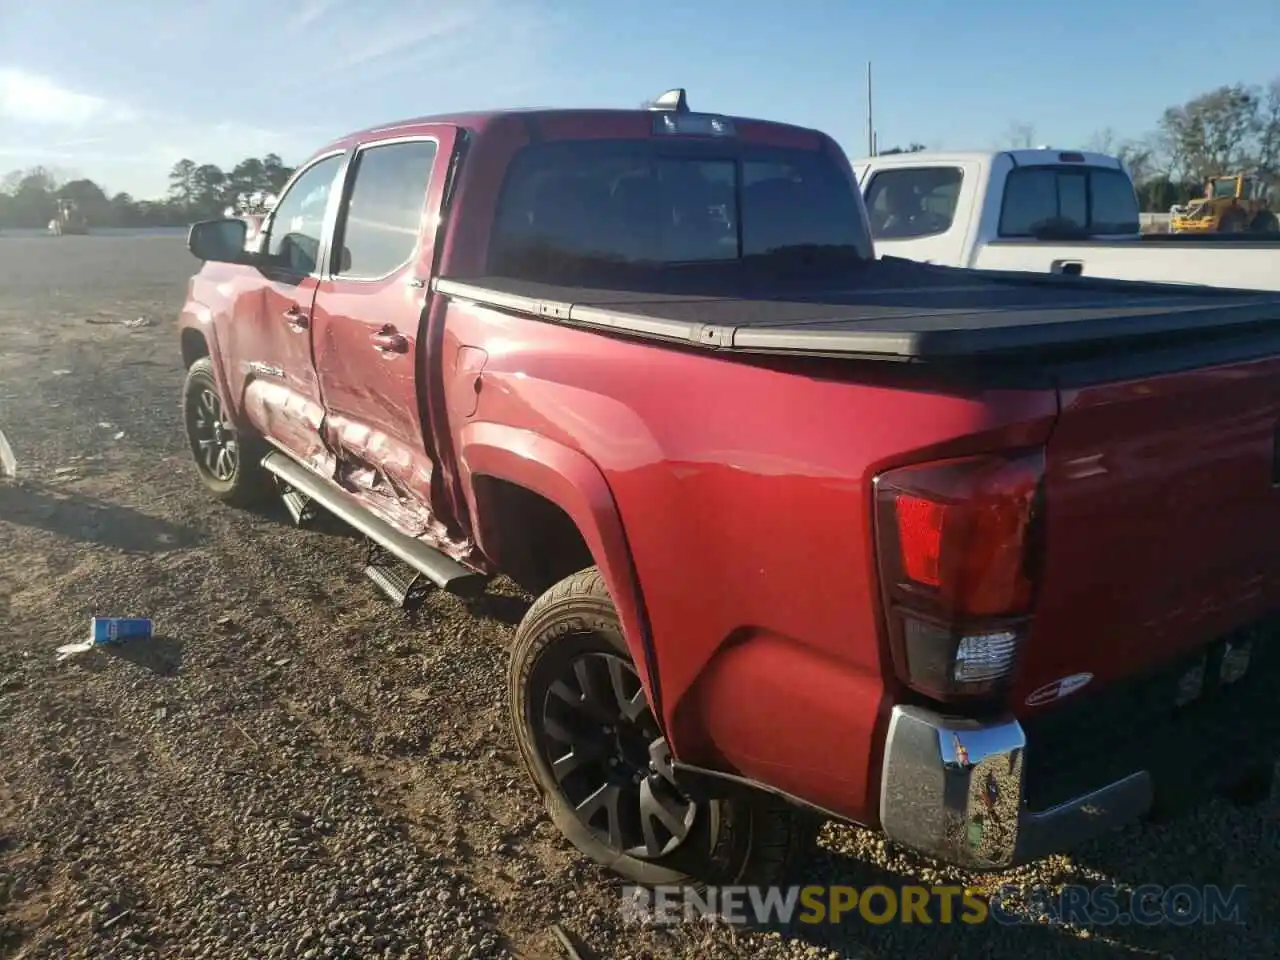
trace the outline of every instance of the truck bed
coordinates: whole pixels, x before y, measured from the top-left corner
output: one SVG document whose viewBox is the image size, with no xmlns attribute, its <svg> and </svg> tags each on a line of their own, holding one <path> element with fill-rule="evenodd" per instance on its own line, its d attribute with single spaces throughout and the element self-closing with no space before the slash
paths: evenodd
<svg viewBox="0 0 1280 960">
<path fill-rule="evenodd" d="M 506 278 L 439 278 L 434 286 L 441 294 L 550 321 L 717 351 L 913 361 L 974 359 L 1049 354 L 1107 343 L 1208 338 L 1280 320 L 1280 294 L 1075 277 L 937 267 L 894 258 L 874 261 L 821 281 L 789 282 L 678 273 L 643 289 L 550 285 Z"/>
<path fill-rule="evenodd" d="M 1238 234 L 1198 235 L 1151 234 L 1140 239 L 1118 240 L 1044 240 L 998 239 L 976 245 L 969 266 L 980 269 L 1013 270 L 1041 273 L 1073 272 L 1083 277 L 1242 289 L 1269 293 L 1280 291 L 1280 241 L 1270 234 Z M 902 252 L 911 252 L 911 241 L 901 244 Z"/>
</svg>

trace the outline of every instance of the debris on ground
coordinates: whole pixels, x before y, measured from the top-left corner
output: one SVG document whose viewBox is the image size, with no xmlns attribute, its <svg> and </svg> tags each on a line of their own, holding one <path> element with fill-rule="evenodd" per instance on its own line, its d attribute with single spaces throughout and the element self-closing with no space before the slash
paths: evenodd
<svg viewBox="0 0 1280 960">
<path fill-rule="evenodd" d="M 550 930 L 564 950 L 569 960 L 587 960 L 575 945 L 572 938 L 561 924 L 557 922 L 550 927 Z"/>
<path fill-rule="evenodd" d="M 16 478 L 16 460 L 11 447 L 2 430 L 0 432 L 0 477 L 7 478 Z"/>
<path fill-rule="evenodd" d="M 140 328 L 154 325 L 154 320 L 148 317 L 141 316 L 134 319 L 127 320 L 120 318 L 89 318 L 85 321 L 90 324 L 101 325 L 119 325 L 128 328 Z"/>
<path fill-rule="evenodd" d="M 153 632 L 152 621 L 148 618 L 93 617 L 91 621 L 89 639 L 57 647 L 58 662 L 100 646 L 135 640 L 145 641 L 151 639 Z"/>
</svg>

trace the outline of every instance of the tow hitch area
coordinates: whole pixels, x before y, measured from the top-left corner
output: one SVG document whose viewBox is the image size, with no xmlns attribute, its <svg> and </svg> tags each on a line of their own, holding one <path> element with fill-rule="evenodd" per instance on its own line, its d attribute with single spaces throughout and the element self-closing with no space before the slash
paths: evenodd
<svg viewBox="0 0 1280 960">
<path fill-rule="evenodd" d="M 400 561 L 371 539 L 366 538 L 367 557 L 364 573 L 400 609 L 412 612 L 421 607 L 430 592 L 432 583 L 420 573 Z"/>
</svg>

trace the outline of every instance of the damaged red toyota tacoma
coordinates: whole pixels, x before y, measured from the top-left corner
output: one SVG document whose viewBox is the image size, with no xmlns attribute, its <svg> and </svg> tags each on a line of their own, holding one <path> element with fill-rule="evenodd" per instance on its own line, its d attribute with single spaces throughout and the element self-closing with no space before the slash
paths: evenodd
<svg viewBox="0 0 1280 960">
<path fill-rule="evenodd" d="M 187 243 L 201 265 L 181 317 L 185 423 L 201 480 L 214 496 L 238 506 L 282 496 L 299 522 L 323 508 L 369 538 L 369 577 L 405 606 L 433 588 L 473 597 L 502 574 L 538 597 L 516 631 L 507 682 L 513 731 L 525 764 L 555 823 L 583 854 L 640 883 L 760 881 L 782 869 L 818 815 L 863 824 L 910 848 L 963 868 L 994 869 L 1036 859 L 1210 793 L 1265 799 L 1277 756 L 1280 481 L 1280 298 L 1264 293 L 951 269 L 876 257 L 850 164 L 830 136 L 792 125 L 692 112 L 680 90 L 644 109 L 508 111 L 415 119 L 349 135 L 304 162 L 260 225 L 235 218 L 194 224 Z"/>
</svg>

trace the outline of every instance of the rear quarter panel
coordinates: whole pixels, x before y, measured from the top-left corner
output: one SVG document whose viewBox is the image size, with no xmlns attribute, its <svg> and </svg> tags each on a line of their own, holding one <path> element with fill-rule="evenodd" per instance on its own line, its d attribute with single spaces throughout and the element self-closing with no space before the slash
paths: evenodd
<svg viewBox="0 0 1280 960">
<path fill-rule="evenodd" d="M 1056 413 L 1056 395 L 1049 393 L 943 394 L 887 384 L 852 383 L 846 368 L 793 372 L 702 353 L 632 342 L 452 301 L 447 305 L 443 357 L 457 357 L 462 347 L 482 347 L 487 354 L 478 403 L 458 402 L 450 411 L 455 447 L 465 475 L 471 440 L 496 424 L 582 456 L 599 470 L 617 507 L 656 650 L 663 718 L 679 759 L 751 776 L 862 822 L 874 822 L 881 727 L 889 698 L 887 658 L 880 642 L 877 591 L 869 523 L 869 481 L 883 467 L 917 458 L 1042 442 Z M 533 442 L 521 447 L 530 459 L 538 456 Z"/>
</svg>

